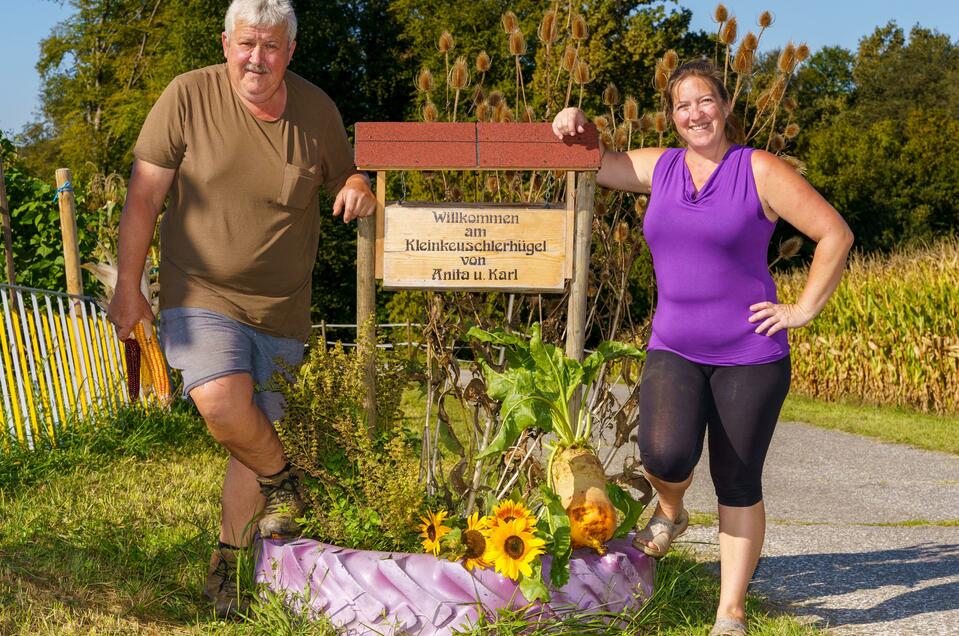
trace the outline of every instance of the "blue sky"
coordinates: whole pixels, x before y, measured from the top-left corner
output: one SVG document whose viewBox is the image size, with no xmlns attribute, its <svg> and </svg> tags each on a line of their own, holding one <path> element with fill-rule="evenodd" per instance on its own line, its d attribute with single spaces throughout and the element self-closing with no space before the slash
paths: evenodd
<svg viewBox="0 0 959 636">
<path fill-rule="evenodd" d="M 954 0 L 872 0 L 851 2 L 847 0 L 802 0 L 782 1 L 730 0 L 726 5 L 739 20 L 741 33 L 750 28 L 761 11 L 767 9 L 775 14 L 776 22 L 763 38 L 763 49 L 780 46 L 790 39 L 798 43 L 804 41 L 814 50 L 826 45 L 839 45 L 854 49 L 860 37 L 871 32 L 877 26 L 893 20 L 906 29 L 917 23 L 949 35 L 955 42 L 959 37 L 959 3 Z M 0 13 L 5 28 L 0 43 L 0 59 L 4 60 L 7 73 L 0 96 L 0 129 L 7 133 L 19 131 L 23 125 L 32 119 L 38 103 L 39 80 L 35 68 L 39 53 L 39 41 L 48 35 L 55 24 L 69 16 L 71 12 L 69 5 L 49 0 L 0 0 Z M 680 4 L 693 11 L 693 28 L 712 31 L 716 26 L 711 19 L 716 0 L 680 0 Z"/>
</svg>

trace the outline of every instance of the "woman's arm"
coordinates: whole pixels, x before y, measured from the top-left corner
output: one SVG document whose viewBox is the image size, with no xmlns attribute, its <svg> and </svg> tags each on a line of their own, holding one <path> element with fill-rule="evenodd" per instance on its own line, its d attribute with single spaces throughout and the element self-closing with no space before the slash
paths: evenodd
<svg viewBox="0 0 959 636">
<path fill-rule="evenodd" d="M 802 327 L 819 314 L 839 284 L 849 250 L 853 242 L 853 235 L 848 226 L 838 213 L 794 168 L 771 153 L 757 150 L 752 154 L 752 165 L 758 193 L 765 209 L 787 221 L 791 225 L 817 243 L 805 287 L 794 304 L 777 304 L 766 301 L 749 306 L 754 313 L 748 320 L 754 323 L 762 321 L 755 331 L 769 336 L 784 328 Z"/>
<path fill-rule="evenodd" d="M 597 183 L 605 188 L 634 192 L 650 193 L 653 168 L 664 151 L 664 148 L 649 148 L 632 150 L 626 153 L 606 150 L 600 142 L 601 158 L 601 165 L 597 175 Z M 565 135 L 574 135 L 583 132 L 586 121 L 585 114 L 579 108 L 571 107 L 559 112 L 554 119 L 552 126 L 554 134 L 562 140 Z"/>
</svg>

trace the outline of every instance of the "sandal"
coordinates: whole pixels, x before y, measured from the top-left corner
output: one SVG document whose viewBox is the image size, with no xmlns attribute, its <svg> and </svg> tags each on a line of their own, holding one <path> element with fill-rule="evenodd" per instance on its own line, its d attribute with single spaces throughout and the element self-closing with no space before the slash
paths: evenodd
<svg viewBox="0 0 959 636">
<path fill-rule="evenodd" d="M 746 636 L 747 632 L 745 623 L 736 619 L 728 618 L 718 618 L 708 636 Z"/>
<path fill-rule="evenodd" d="M 689 519 L 688 513 L 684 508 L 675 522 L 660 516 L 655 516 L 651 518 L 644 529 L 636 535 L 633 541 L 633 546 L 646 554 L 655 558 L 661 557 L 667 553 L 673 541 L 687 530 Z M 650 547 L 647 542 L 653 543 Z"/>
</svg>

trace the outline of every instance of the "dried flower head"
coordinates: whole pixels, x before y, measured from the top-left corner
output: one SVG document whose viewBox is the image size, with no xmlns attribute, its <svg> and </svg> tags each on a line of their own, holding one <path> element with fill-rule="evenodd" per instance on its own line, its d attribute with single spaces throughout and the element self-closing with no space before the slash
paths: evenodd
<svg viewBox="0 0 959 636">
<path fill-rule="evenodd" d="M 770 143 L 770 150 L 774 153 L 779 153 L 784 149 L 786 142 L 785 138 L 780 133 L 774 133 L 771 138 Z"/>
<path fill-rule="evenodd" d="M 726 22 L 720 33 L 720 40 L 723 45 L 730 46 L 735 42 L 737 37 L 737 29 L 738 27 L 736 17 L 731 17 Z"/>
<path fill-rule="evenodd" d="M 416 87 L 419 92 L 429 93 L 434 89 L 434 82 L 432 74 L 429 70 L 430 69 L 422 68 L 419 73 L 416 80 Z"/>
<path fill-rule="evenodd" d="M 809 57 L 810 51 L 809 47 L 806 43 L 802 43 L 796 48 L 795 55 L 798 64 L 804 61 Z"/>
<path fill-rule="evenodd" d="M 494 173 L 488 173 L 486 176 L 484 181 L 485 185 L 485 189 L 490 192 L 496 192 L 498 188 L 499 184 L 499 180 L 498 176 Z"/>
<path fill-rule="evenodd" d="M 784 74 L 789 74 L 794 70 L 796 62 L 796 47 L 789 41 L 780 53 L 777 65 L 780 72 Z"/>
<path fill-rule="evenodd" d="M 742 46 L 741 45 L 735 56 L 732 65 L 732 69 L 738 74 L 743 75 L 747 75 L 751 72 L 753 64 L 753 52 Z"/>
<path fill-rule="evenodd" d="M 478 85 L 474 88 L 473 98 L 473 102 L 475 106 L 486 102 L 486 93 L 482 86 Z"/>
<path fill-rule="evenodd" d="M 478 121 L 488 121 L 492 112 L 492 108 L 486 103 L 479 103 L 476 107 L 475 113 Z"/>
<path fill-rule="evenodd" d="M 784 260 L 788 260 L 796 256 L 799 252 L 804 242 L 802 237 L 797 235 L 790 238 L 782 242 L 779 247 L 778 256 Z"/>
<path fill-rule="evenodd" d="M 783 109 L 788 113 L 793 113 L 797 109 L 798 105 L 795 99 L 790 96 L 788 96 L 783 99 L 782 104 Z"/>
<path fill-rule="evenodd" d="M 608 130 L 600 133 L 600 138 L 601 142 L 605 148 L 614 148 L 614 141 L 611 134 Z"/>
<path fill-rule="evenodd" d="M 631 96 L 627 96 L 624 102 L 623 109 L 623 118 L 629 121 L 637 120 L 639 117 L 637 101 Z"/>
<path fill-rule="evenodd" d="M 595 199 L 594 204 L 594 217 L 599 218 L 603 217 L 607 213 L 607 208 L 606 204 L 603 200 L 599 199 Z"/>
<path fill-rule="evenodd" d="M 620 92 L 614 83 L 609 82 L 603 92 L 602 97 L 603 103 L 607 106 L 611 107 L 619 104 L 621 99 Z"/>
<path fill-rule="evenodd" d="M 577 63 L 574 70 L 574 81 L 579 85 L 584 85 L 590 82 L 592 78 L 590 72 L 589 65 L 585 62 L 580 60 Z"/>
<path fill-rule="evenodd" d="M 636 214 L 641 219 L 644 215 L 648 206 L 649 196 L 644 194 L 640 194 L 636 196 L 634 204 L 634 210 Z"/>
<path fill-rule="evenodd" d="M 513 112 L 505 102 L 501 102 L 494 110 L 493 121 L 500 123 L 508 123 L 513 121 Z"/>
<path fill-rule="evenodd" d="M 501 21 L 504 32 L 508 35 L 519 26 L 519 22 L 515 13 L 511 11 L 506 11 L 502 16 Z"/>
<path fill-rule="evenodd" d="M 492 108 L 497 108 L 503 100 L 503 95 L 499 90 L 495 90 L 490 92 L 486 100 L 488 105 Z"/>
<path fill-rule="evenodd" d="M 645 113 L 642 117 L 640 121 L 640 132 L 644 134 L 653 131 L 655 127 L 655 116 L 649 113 Z"/>
<path fill-rule="evenodd" d="M 662 60 L 664 67 L 668 73 L 672 73 L 679 65 L 679 54 L 673 49 L 669 49 L 664 53 Z"/>
<path fill-rule="evenodd" d="M 544 15 L 538 31 L 539 40 L 545 43 L 550 44 L 558 38 L 558 24 L 556 11 L 549 9 Z"/>
<path fill-rule="evenodd" d="M 667 128 L 667 119 L 666 114 L 660 111 L 655 113 L 653 122 L 654 130 L 658 133 L 662 133 L 666 132 Z"/>
<path fill-rule="evenodd" d="M 724 5 L 720 3 L 716 7 L 714 11 L 713 20 L 718 23 L 724 23 L 728 18 L 728 10 Z"/>
<path fill-rule="evenodd" d="M 613 240 L 619 244 L 626 242 L 630 235 L 630 227 L 628 223 L 624 221 L 620 221 L 617 225 L 613 233 Z"/>
<path fill-rule="evenodd" d="M 619 148 L 623 148 L 626 146 L 629 139 L 629 131 L 625 125 L 621 125 L 617 127 L 614 136 L 614 141 L 615 145 Z"/>
<path fill-rule="evenodd" d="M 806 172 L 806 166 L 804 162 L 793 156 L 783 154 L 785 155 L 780 155 L 780 158 L 790 165 L 795 171 L 801 175 L 804 175 Z"/>
<path fill-rule="evenodd" d="M 515 56 L 523 56 L 526 52 L 526 41 L 522 31 L 517 28 L 512 31 L 509 35 L 509 49 L 511 54 Z"/>
<path fill-rule="evenodd" d="M 742 43 L 742 47 L 747 50 L 752 51 L 756 51 L 758 48 L 758 38 L 753 32 L 749 31 L 743 38 Z"/>
<path fill-rule="evenodd" d="M 769 105 L 771 97 L 771 89 L 767 89 L 762 91 L 758 97 L 756 103 L 759 111 L 763 111 L 767 109 Z"/>
<path fill-rule="evenodd" d="M 566 72 L 571 73 L 575 65 L 577 58 L 577 53 L 575 47 L 569 43 L 564 50 L 561 59 L 561 66 Z"/>
<path fill-rule="evenodd" d="M 610 127 L 610 123 L 609 119 L 605 116 L 598 116 L 592 120 L 597 129 L 601 132 L 607 131 Z"/>
<path fill-rule="evenodd" d="M 456 60 L 450 70 L 449 81 L 449 86 L 455 90 L 461 90 L 468 85 L 470 78 L 467 62 L 465 57 L 460 56 Z"/>
<path fill-rule="evenodd" d="M 767 28 L 773 24 L 774 20 L 774 15 L 770 11 L 766 10 L 761 13 L 758 19 L 758 25 L 763 29 Z"/>
<path fill-rule="evenodd" d="M 452 35 L 447 31 L 443 31 L 439 38 L 438 43 L 438 48 L 441 53 L 447 53 L 454 48 L 454 40 Z"/>
<path fill-rule="evenodd" d="M 484 73 L 489 71 L 491 66 L 491 59 L 485 50 L 477 54 L 475 65 L 477 72 Z"/>
<path fill-rule="evenodd" d="M 574 40 L 581 41 L 587 39 L 589 33 L 587 24 L 585 18 L 580 14 L 575 14 L 572 16 L 571 27 L 571 35 Z"/>
<path fill-rule="evenodd" d="M 437 107 L 431 102 L 427 102 L 423 108 L 422 114 L 424 122 L 435 122 L 439 120 L 439 115 Z"/>
<path fill-rule="evenodd" d="M 796 123 L 789 123 L 783 131 L 783 135 L 787 140 L 795 138 L 800 132 L 800 126 Z"/>
<path fill-rule="evenodd" d="M 658 92 L 664 92 L 668 84 L 669 73 L 663 65 L 662 60 L 657 60 L 654 73 L 654 86 Z"/>
<path fill-rule="evenodd" d="M 455 185 L 450 188 L 449 192 L 449 196 L 450 200 L 455 201 L 462 201 L 463 197 L 463 191 L 457 186 Z"/>
</svg>

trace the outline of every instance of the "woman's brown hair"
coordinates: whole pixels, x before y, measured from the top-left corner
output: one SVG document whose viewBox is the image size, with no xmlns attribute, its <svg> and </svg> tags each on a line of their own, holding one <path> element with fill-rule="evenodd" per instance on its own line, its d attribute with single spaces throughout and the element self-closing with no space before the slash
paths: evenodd
<svg viewBox="0 0 959 636">
<path fill-rule="evenodd" d="M 664 93 L 664 112 L 668 121 L 672 123 L 672 114 L 674 106 L 674 91 L 680 82 L 690 77 L 697 77 L 709 83 L 724 106 L 731 108 L 725 122 L 724 132 L 728 140 L 734 143 L 741 144 L 745 142 L 745 137 L 743 129 L 738 117 L 732 112 L 729 93 L 722 79 L 722 74 L 714 64 L 705 58 L 701 58 L 682 64 L 670 74 Z"/>
</svg>

